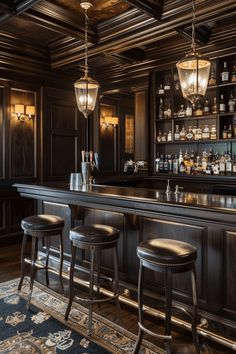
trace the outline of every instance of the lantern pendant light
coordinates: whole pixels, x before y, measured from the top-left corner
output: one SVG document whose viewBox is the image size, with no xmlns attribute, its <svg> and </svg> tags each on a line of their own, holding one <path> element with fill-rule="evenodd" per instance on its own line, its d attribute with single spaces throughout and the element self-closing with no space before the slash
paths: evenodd
<svg viewBox="0 0 236 354">
<path fill-rule="evenodd" d="M 207 89 L 209 78 L 211 63 L 209 59 L 200 55 L 196 50 L 195 33 L 195 0 L 192 0 L 192 46 L 191 44 L 192 51 L 188 54 L 176 64 L 178 71 L 179 79 L 182 92 L 183 96 L 194 104 L 201 98 L 205 95 Z"/>
<path fill-rule="evenodd" d="M 93 112 L 96 104 L 97 97 L 99 86 L 98 82 L 94 80 L 88 76 L 88 23 L 89 19 L 88 16 L 87 11 L 93 6 L 91 2 L 87 1 L 83 1 L 79 4 L 84 11 L 85 15 L 85 73 L 83 77 L 78 80 L 74 83 L 75 93 L 77 104 L 79 111 L 83 113 L 84 117 L 87 118 L 90 113 Z"/>
</svg>

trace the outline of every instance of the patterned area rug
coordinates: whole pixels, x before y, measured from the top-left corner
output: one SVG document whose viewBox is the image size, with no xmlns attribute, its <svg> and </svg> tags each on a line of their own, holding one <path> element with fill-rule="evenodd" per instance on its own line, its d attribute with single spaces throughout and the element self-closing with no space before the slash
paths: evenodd
<svg viewBox="0 0 236 354">
<path fill-rule="evenodd" d="M 120 326 L 110 321 L 95 313 L 93 316 L 93 333 L 89 340 L 86 336 L 87 309 L 82 306 L 73 302 L 68 324 L 64 320 L 64 315 L 67 305 L 67 298 L 53 291 L 38 283 L 35 283 L 33 293 L 31 311 L 26 311 L 26 302 L 29 286 L 29 282 L 26 277 L 24 284 L 20 293 L 17 292 L 17 288 L 19 279 L 0 284 L 0 354 L 52 354 L 56 353 L 77 354 L 107 354 L 112 353 L 131 354 L 133 349 L 136 337 L 131 333 Z M 154 346 L 150 342 L 143 341 L 143 346 L 139 354 L 162 354 L 166 352 Z"/>
</svg>

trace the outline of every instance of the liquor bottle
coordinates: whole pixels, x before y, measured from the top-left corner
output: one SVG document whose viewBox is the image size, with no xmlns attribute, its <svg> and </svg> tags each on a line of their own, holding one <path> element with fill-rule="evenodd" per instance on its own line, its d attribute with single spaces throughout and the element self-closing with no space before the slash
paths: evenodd
<svg viewBox="0 0 236 354">
<path fill-rule="evenodd" d="M 173 174 L 178 174 L 179 170 L 179 160 L 177 156 L 176 154 L 173 160 Z"/>
<path fill-rule="evenodd" d="M 212 110 L 212 114 L 217 114 L 218 112 L 217 105 L 217 101 L 215 96 L 213 100 Z"/>
<path fill-rule="evenodd" d="M 174 135 L 174 140 L 176 141 L 180 140 L 180 138 L 179 125 L 176 125 L 176 129 Z"/>
<path fill-rule="evenodd" d="M 190 125 L 189 127 L 186 135 L 186 139 L 189 140 L 193 140 L 194 136 L 192 131 L 192 127 Z"/>
<path fill-rule="evenodd" d="M 216 125 L 213 124 L 211 128 L 210 135 L 210 140 L 216 140 L 217 138 L 217 136 Z"/>
<path fill-rule="evenodd" d="M 184 118 L 186 114 L 184 107 L 184 105 L 181 105 L 181 107 L 179 111 L 177 112 L 177 116 L 180 118 Z"/>
<path fill-rule="evenodd" d="M 195 140 L 197 141 L 202 139 L 202 128 L 200 127 L 198 127 L 195 135 Z"/>
<path fill-rule="evenodd" d="M 233 68 L 231 75 L 231 82 L 236 82 L 236 65 L 234 65 Z"/>
<path fill-rule="evenodd" d="M 164 117 L 164 107 L 162 98 L 160 98 L 159 108 L 158 111 L 158 115 L 159 119 L 165 118 Z"/>
<path fill-rule="evenodd" d="M 179 173 L 184 174 L 186 171 L 185 165 L 183 161 L 182 161 L 179 166 Z"/>
<path fill-rule="evenodd" d="M 167 78 L 164 85 L 164 91 L 170 91 L 171 89 L 170 80 Z"/>
<path fill-rule="evenodd" d="M 157 142 L 161 142 L 162 140 L 162 134 L 160 130 L 159 131 L 157 137 Z"/>
<path fill-rule="evenodd" d="M 202 132 L 202 139 L 209 139 L 210 137 L 210 130 L 208 126 L 209 125 L 205 125 Z"/>
<path fill-rule="evenodd" d="M 165 130 L 162 136 L 162 142 L 166 142 L 167 140 L 167 134 Z"/>
<path fill-rule="evenodd" d="M 159 172 L 162 173 L 164 172 L 164 157 L 165 156 L 161 155 L 159 163 Z"/>
<path fill-rule="evenodd" d="M 168 118 L 167 119 L 171 118 L 171 110 L 170 105 L 166 106 L 165 105 L 164 114 L 164 118 Z"/>
<path fill-rule="evenodd" d="M 236 138 L 236 118 L 234 121 L 234 138 Z"/>
<path fill-rule="evenodd" d="M 229 110 L 230 113 L 234 113 L 235 111 L 235 103 L 236 105 L 235 99 L 233 95 L 233 94 L 232 90 L 230 93 L 230 97 L 228 102 Z"/>
<path fill-rule="evenodd" d="M 182 161 L 183 163 L 183 156 L 182 151 L 180 148 L 179 157 L 179 167 L 181 163 Z"/>
<path fill-rule="evenodd" d="M 213 174 L 215 175 L 219 175 L 219 158 L 217 152 L 216 155 L 215 155 L 213 160 L 212 165 Z"/>
<path fill-rule="evenodd" d="M 210 76 L 209 81 L 208 85 L 209 83 L 209 86 L 213 86 L 216 85 L 216 78 L 214 70 L 212 70 Z"/>
<path fill-rule="evenodd" d="M 226 165 L 226 173 L 227 175 L 231 175 L 232 173 L 232 163 L 231 154 L 228 152 L 226 155 L 225 163 Z"/>
<path fill-rule="evenodd" d="M 232 165 L 232 171 L 233 175 L 236 175 L 236 154 L 234 154 L 234 157 Z"/>
<path fill-rule="evenodd" d="M 162 84 L 160 84 L 158 92 L 159 95 L 163 95 L 164 93 L 164 89 Z"/>
<path fill-rule="evenodd" d="M 224 97 L 222 93 L 220 99 L 220 105 L 219 109 L 220 113 L 225 113 L 226 111 L 226 106 L 224 101 Z"/>
<path fill-rule="evenodd" d="M 186 141 L 186 131 L 184 126 L 182 126 L 182 128 L 180 132 L 180 140 L 184 141 L 185 139 Z"/>
<path fill-rule="evenodd" d="M 197 156 L 196 159 L 196 165 L 195 170 L 196 174 L 201 174 L 202 172 L 202 167 L 201 160 L 200 156 Z"/>
<path fill-rule="evenodd" d="M 193 140 L 195 140 L 195 136 L 197 132 L 197 128 L 198 129 L 196 125 L 194 125 L 194 127 L 192 129 L 193 136 Z"/>
<path fill-rule="evenodd" d="M 172 155 L 168 155 L 168 171 L 172 173 L 173 169 L 173 162 Z"/>
<path fill-rule="evenodd" d="M 155 169 L 156 173 L 159 173 L 159 167 L 160 161 L 159 152 L 155 161 L 156 163 L 156 168 Z"/>
<path fill-rule="evenodd" d="M 229 127 L 227 131 L 227 139 L 232 139 L 233 135 L 232 126 L 233 125 L 229 124 Z"/>
<path fill-rule="evenodd" d="M 222 132 L 222 139 L 227 139 L 228 135 L 227 132 L 226 125 L 224 125 L 224 128 Z"/>
<path fill-rule="evenodd" d="M 227 83 L 229 80 L 229 72 L 227 64 L 227 63 L 225 60 L 223 70 L 221 74 L 221 79 L 222 83 Z"/>
<path fill-rule="evenodd" d="M 193 114 L 192 105 L 189 103 L 188 102 L 186 109 L 186 117 L 190 117 L 194 115 Z"/>
<path fill-rule="evenodd" d="M 225 175 L 226 168 L 225 163 L 225 159 L 223 155 L 224 154 L 222 154 L 219 160 L 219 174 L 221 175 Z"/>
<path fill-rule="evenodd" d="M 206 98 L 204 106 L 204 115 L 212 114 L 211 113 L 211 111 L 209 102 L 208 98 Z"/>
<path fill-rule="evenodd" d="M 208 156 L 206 150 L 204 149 L 202 156 L 202 162 L 201 160 L 202 168 L 202 172 L 205 173 L 207 168 Z"/>
<path fill-rule="evenodd" d="M 172 132 L 170 129 L 167 135 L 167 141 L 170 142 L 172 141 Z"/>
<path fill-rule="evenodd" d="M 169 171 L 169 170 L 168 155 L 165 155 L 163 171 L 164 173 L 168 173 Z"/>
<path fill-rule="evenodd" d="M 202 116 L 203 115 L 203 111 L 202 106 L 200 102 L 198 102 L 195 113 L 195 116 Z"/>
</svg>

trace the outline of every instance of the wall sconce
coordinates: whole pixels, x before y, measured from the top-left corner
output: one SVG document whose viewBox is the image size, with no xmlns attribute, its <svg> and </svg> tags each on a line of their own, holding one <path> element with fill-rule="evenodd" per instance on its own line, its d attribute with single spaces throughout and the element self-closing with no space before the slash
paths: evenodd
<svg viewBox="0 0 236 354">
<path fill-rule="evenodd" d="M 25 106 L 20 104 L 18 104 L 14 106 L 14 113 L 17 117 L 19 121 L 24 122 L 26 121 L 24 120 L 31 120 L 33 115 L 34 117 L 35 115 L 35 106 L 26 106 L 26 110 L 25 107 Z"/>
<path fill-rule="evenodd" d="M 111 117 L 107 116 L 101 119 L 102 125 L 105 125 L 106 129 L 110 126 L 108 125 L 112 125 L 115 129 L 116 125 L 120 124 L 119 123 L 119 117 Z"/>
</svg>

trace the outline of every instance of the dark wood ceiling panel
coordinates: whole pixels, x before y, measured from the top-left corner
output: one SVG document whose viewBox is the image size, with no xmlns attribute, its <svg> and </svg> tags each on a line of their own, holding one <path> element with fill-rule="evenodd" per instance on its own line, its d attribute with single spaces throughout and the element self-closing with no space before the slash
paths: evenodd
<svg viewBox="0 0 236 354">
<path fill-rule="evenodd" d="M 28 38 L 30 41 L 30 39 L 36 43 L 40 44 L 42 45 L 46 45 L 52 41 L 59 39 L 62 35 L 53 31 L 51 31 L 36 24 L 29 21 L 25 21 L 22 17 L 23 16 L 15 16 L 10 19 L 0 27 L 0 29 L 4 30 L 6 32 L 12 33 L 18 35 L 18 37 Z M 39 37 L 40 39 L 41 44 L 39 42 Z"/>
<path fill-rule="evenodd" d="M 91 23 L 95 24 L 96 23 L 111 18 L 120 14 L 123 13 L 129 9 L 129 6 L 125 1 L 121 0 L 94 0 L 90 2 L 92 2 L 93 6 L 89 11 L 89 16 Z M 53 0 L 52 2 L 57 5 L 72 12 L 79 13 L 83 13 L 83 11 L 80 6 L 80 1 L 76 0 Z"/>
<path fill-rule="evenodd" d="M 135 86 L 147 80 L 149 71 L 168 62 L 175 62 L 190 50 L 192 14 L 192 4 L 190 0 L 92 0 L 94 6 L 89 12 L 89 70 L 107 90 L 110 85 L 112 91 L 116 86 L 125 85 L 129 82 L 135 82 Z M 84 14 L 80 6 L 80 0 L 11 0 L 0 2 L 0 56 L 1 66 L 6 70 L 20 71 L 20 64 L 28 68 L 28 72 L 33 75 L 33 71 L 40 73 L 45 69 L 48 73 L 59 72 L 69 76 L 79 77 L 84 68 Z M 196 0 L 196 38 L 203 53 L 207 53 L 211 56 L 236 49 L 236 28 L 235 24 L 236 10 L 236 0 Z"/>
<path fill-rule="evenodd" d="M 33 21 L 31 22 L 36 23 L 44 28 L 46 28 L 64 35 L 79 39 L 84 39 L 84 15 L 76 15 L 53 4 L 48 1 L 41 0 L 41 2 L 28 11 L 26 12 L 22 16 L 24 20 Z M 88 38 L 90 42 L 95 43 L 96 41 L 96 35 L 95 31 L 91 28 L 89 28 L 88 33 Z"/>
<path fill-rule="evenodd" d="M 156 18 L 157 20 L 161 20 L 162 15 L 163 11 L 164 0 L 145 0 L 147 1 L 139 0 L 126 0 L 126 2 L 135 7 L 146 13 L 150 16 Z"/>
</svg>

